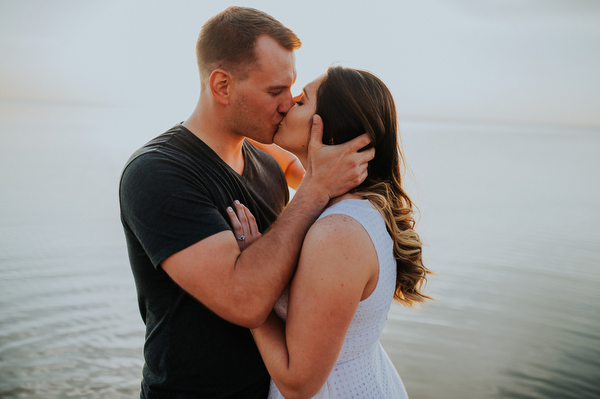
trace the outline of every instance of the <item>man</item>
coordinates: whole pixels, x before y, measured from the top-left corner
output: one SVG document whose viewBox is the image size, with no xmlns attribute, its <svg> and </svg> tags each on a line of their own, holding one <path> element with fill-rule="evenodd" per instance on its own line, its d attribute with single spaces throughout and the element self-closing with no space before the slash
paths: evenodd
<svg viewBox="0 0 600 399">
<path fill-rule="evenodd" d="M 132 155 L 124 170 L 120 187 L 121 214 L 142 317 L 146 325 L 145 357 L 141 398 L 266 398 L 268 391 L 269 377 L 248 329 L 262 324 L 293 275 L 304 235 L 330 199 L 358 185 L 366 176 L 366 164 L 374 155 L 372 151 L 356 152 L 370 141 L 366 135 L 344 146 L 324 146 L 321 142 L 322 126 L 317 117 L 309 146 L 309 163 L 304 180 L 290 204 L 282 211 L 289 198 L 284 174 L 273 158 L 247 141 L 246 137 L 264 144 L 270 144 L 281 120 L 294 104 L 290 89 L 296 78 L 294 51 L 301 45 L 296 35 L 270 16 L 255 9 L 231 7 L 211 19 L 203 26 L 197 46 L 201 85 L 200 99 L 191 117 L 150 142 Z M 241 251 L 238 244 L 244 237 L 234 237 L 226 210 L 240 200 L 256 218 L 262 237 Z"/>
</svg>

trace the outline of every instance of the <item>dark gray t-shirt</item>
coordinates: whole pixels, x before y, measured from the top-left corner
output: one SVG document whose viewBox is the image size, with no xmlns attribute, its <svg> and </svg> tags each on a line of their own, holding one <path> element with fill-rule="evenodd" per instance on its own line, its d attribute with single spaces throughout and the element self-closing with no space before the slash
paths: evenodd
<svg viewBox="0 0 600 399">
<path fill-rule="evenodd" d="M 130 261 L 136 285 L 141 316 L 146 325 L 142 394 L 142 398 L 190 398 L 199 397 L 222 398 L 267 398 L 269 377 L 249 330 L 230 323 L 217 316 L 173 282 L 160 266 L 164 259 L 215 233 L 231 229 L 225 209 L 237 200 L 246 205 L 255 217 L 260 231 L 264 233 L 275 220 L 289 200 L 285 177 L 279 165 L 271 156 L 246 141 L 243 145 L 245 168 L 241 176 L 228 166 L 203 142 L 182 125 L 178 125 L 148 143 L 132 155 L 124 169 L 120 185 L 121 217 L 126 237 Z"/>
</svg>

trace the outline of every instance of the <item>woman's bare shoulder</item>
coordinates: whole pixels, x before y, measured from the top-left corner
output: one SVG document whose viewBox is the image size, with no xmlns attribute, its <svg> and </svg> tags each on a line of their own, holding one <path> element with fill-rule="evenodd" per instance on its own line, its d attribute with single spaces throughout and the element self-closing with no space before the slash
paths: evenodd
<svg viewBox="0 0 600 399">
<path fill-rule="evenodd" d="M 308 232 L 303 245 L 295 279 L 299 284 L 312 286 L 311 295 L 323 295 L 318 299 L 323 303 L 328 303 L 327 298 L 340 298 L 347 294 L 357 302 L 365 298 L 371 293 L 378 276 L 378 257 L 374 246 L 366 230 L 357 220 L 348 215 L 334 213 L 323 217 L 316 222 Z M 317 288 L 321 286 L 326 287 L 323 292 Z M 333 290 L 333 286 L 341 290 Z M 336 305 L 335 301 L 328 301 Z"/>
<path fill-rule="evenodd" d="M 327 235 L 329 234 L 342 235 L 348 238 L 348 235 L 351 235 L 364 232 L 366 235 L 366 232 L 362 225 L 354 218 L 348 215 L 340 213 L 332 213 L 321 218 L 314 223 L 308 231 L 312 234 Z"/>
<path fill-rule="evenodd" d="M 324 235 L 333 235 L 342 239 L 350 239 L 354 236 L 364 236 L 359 238 L 364 238 L 367 233 L 361 223 L 351 216 L 343 213 L 331 213 L 317 220 L 311 227 L 307 233 L 317 235 L 321 237 Z M 337 198 L 331 201 L 330 206 L 334 206 L 340 202 L 347 199 L 363 199 L 354 194 L 345 194 L 345 195 Z"/>
<path fill-rule="evenodd" d="M 307 233 L 304 244 L 311 250 L 322 250 L 326 252 L 329 249 L 335 251 L 330 255 L 343 254 L 350 255 L 370 249 L 374 249 L 370 238 L 364 227 L 355 219 L 349 215 L 334 213 L 323 217 L 316 221 Z"/>
</svg>

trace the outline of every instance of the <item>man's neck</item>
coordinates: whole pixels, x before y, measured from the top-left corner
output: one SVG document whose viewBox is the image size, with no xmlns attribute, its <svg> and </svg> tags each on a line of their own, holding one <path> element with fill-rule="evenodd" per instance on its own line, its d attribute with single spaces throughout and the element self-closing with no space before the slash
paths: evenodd
<svg viewBox="0 0 600 399">
<path fill-rule="evenodd" d="M 182 125 L 203 141 L 207 145 L 226 163 L 241 176 L 244 168 L 244 159 L 242 149 L 244 138 L 243 136 L 236 135 L 228 131 L 224 128 L 223 124 L 219 123 L 219 117 L 212 114 L 198 105 L 191 116 Z"/>
</svg>

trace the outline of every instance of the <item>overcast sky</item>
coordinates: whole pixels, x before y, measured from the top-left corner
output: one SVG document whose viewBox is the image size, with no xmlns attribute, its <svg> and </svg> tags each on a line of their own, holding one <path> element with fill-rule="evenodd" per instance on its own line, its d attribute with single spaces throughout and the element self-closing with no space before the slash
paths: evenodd
<svg viewBox="0 0 600 399">
<path fill-rule="evenodd" d="M 313 1 L 287 2 L 279 0 L 241 1 L 237 2 L 188 0 L 152 1 L 0 0 L 0 101 L 27 101 L 141 106 L 176 114 L 174 118 L 186 118 L 193 109 L 199 92 L 194 47 L 201 25 L 209 18 L 230 5 L 251 6 L 268 12 L 298 34 L 304 45 L 297 53 L 298 79 L 295 92 L 334 63 L 371 70 L 392 89 L 402 119 L 494 121 L 559 124 L 600 128 L 600 2 L 595 0 L 467 0 Z"/>
</svg>

